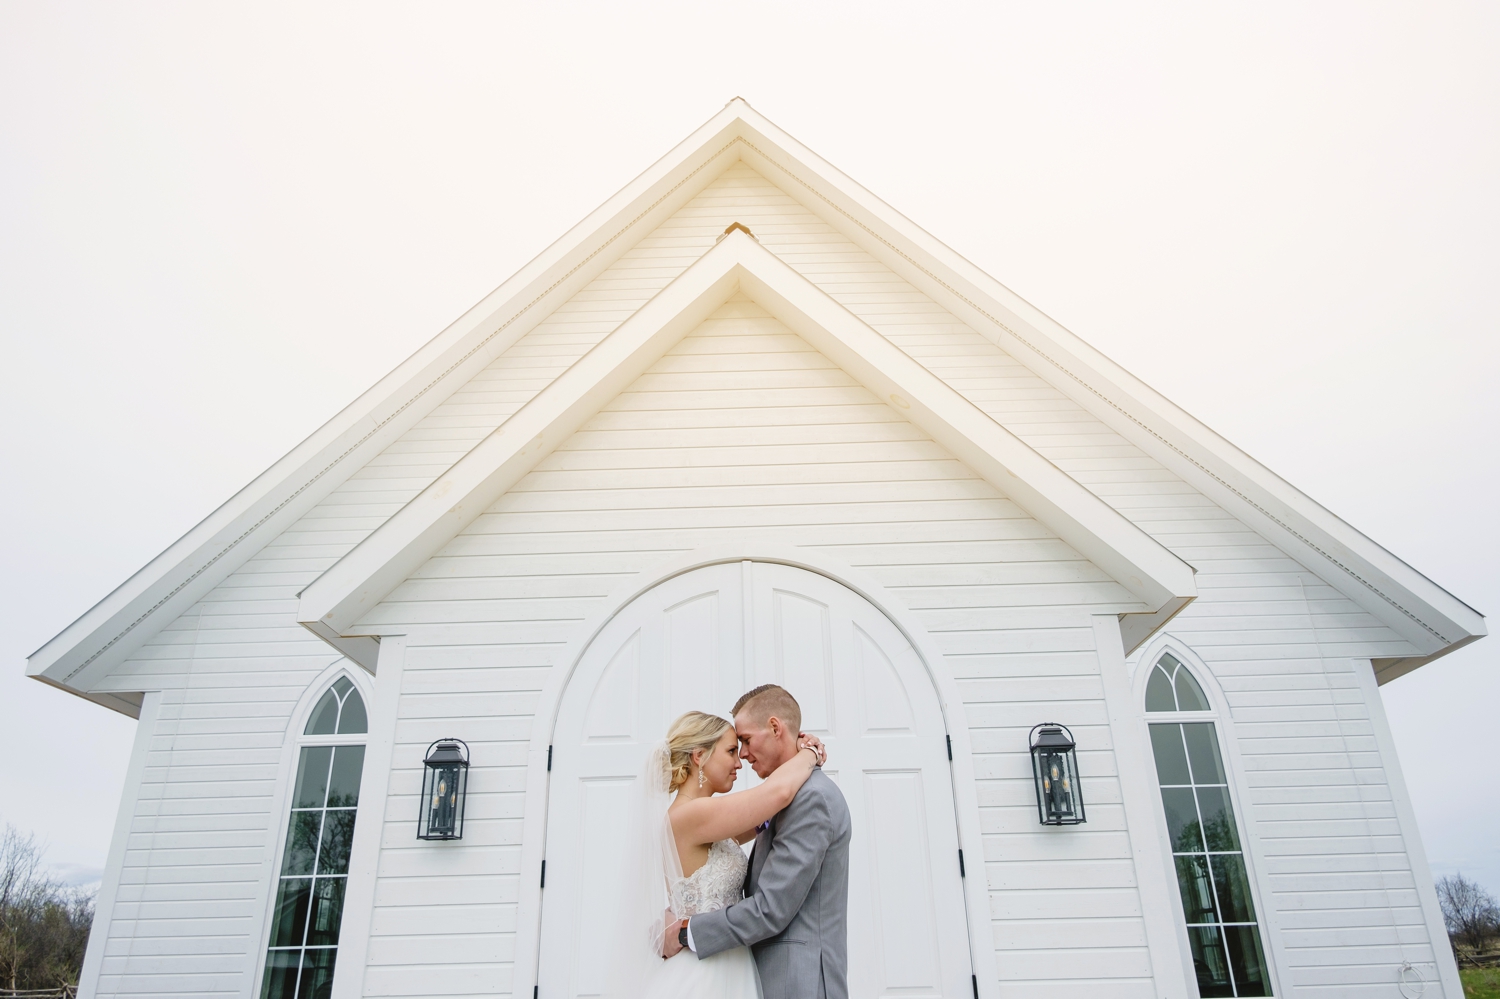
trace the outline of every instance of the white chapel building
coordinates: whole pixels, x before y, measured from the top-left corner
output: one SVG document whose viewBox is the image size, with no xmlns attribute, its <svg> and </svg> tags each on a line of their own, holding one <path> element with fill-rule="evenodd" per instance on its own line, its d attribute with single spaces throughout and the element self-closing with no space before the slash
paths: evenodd
<svg viewBox="0 0 1500 999">
<path fill-rule="evenodd" d="M 1082 342 L 737 99 L 29 659 L 29 674 L 140 720 L 81 981 L 82 995 L 331 999 L 480 996 L 581 999 L 601 992 L 599 899 L 620 876 L 628 781 L 674 715 L 691 707 L 725 714 L 741 691 L 780 682 L 798 698 L 851 810 L 850 989 L 853 997 L 1153 999 L 1223 996 L 1462 998 L 1437 901 L 1377 687 L 1485 634 L 1484 618 Z M 1075 742 L 1071 813 L 1051 825 L 1029 746 L 1044 722 Z M 469 756 L 463 784 L 442 791 L 463 822 L 444 827 L 423 788 L 428 750 L 445 739 Z"/>
</svg>

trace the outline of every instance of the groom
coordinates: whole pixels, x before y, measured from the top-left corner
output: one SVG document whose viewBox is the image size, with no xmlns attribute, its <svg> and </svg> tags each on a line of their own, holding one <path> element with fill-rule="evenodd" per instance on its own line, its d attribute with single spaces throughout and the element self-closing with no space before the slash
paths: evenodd
<svg viewBox="0 0 1500 999">
<path fill-rule="evenodd" d="M 849 812 L 840 790 L 821 769 L 815 769 L 789 804 L 763 827 L 756 838 L 744 887 L 745 899 L 731 906 L 695 916 L 666 940 L 668 958 L 685 945 L 703 959 L 737 946 L 751 946 L 765 999 L 847 999 L 847 931 L 848 853 L 851 830 Z M 800 706 L 784 688 L 765 684 L 743 695 L 732 710 L 743 757 L 762 780 L 797 753 L 801 722 Z"/>
</svg>

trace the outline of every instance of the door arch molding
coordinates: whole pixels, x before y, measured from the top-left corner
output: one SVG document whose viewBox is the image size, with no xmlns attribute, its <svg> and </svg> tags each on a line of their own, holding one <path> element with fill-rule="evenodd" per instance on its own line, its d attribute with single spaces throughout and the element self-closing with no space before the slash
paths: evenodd
<svg viewBox="0 0 1500 999">
<path fill-rule="evenodd" d="M 541 902 L 540 871 L 546 848 L 548 805 L 548 758 L 563 698 L 584 655 L 605 627 L 639 596 L 677 576 L 713 565 L 749 561 L 781 564 L 817 573 L 856 593 L 880 611 L 899 631 L 917 653 L 934 688 L 952 746 L 950 774 L 959 846 L 981 861 L 968 867 L 982 875 L 963 878 L 962 890 L 969 935 L 969 948 L 980 999 L 995 999 L 998 991 L 987 879 L 984 875 L 983 851 L 972 749 L 963 701 L 958 686 L 933 638 L 899 599 L 867 573 L 826 553 L 773 542 L 745 541 L 696 549 L 644 570 L 619 585 L 584 622 L 553 663 L 554 668 L 538 699 L 528 751 L 512 993 L 520 997 L 537 979 L 541 940 Z"/>
</svg>

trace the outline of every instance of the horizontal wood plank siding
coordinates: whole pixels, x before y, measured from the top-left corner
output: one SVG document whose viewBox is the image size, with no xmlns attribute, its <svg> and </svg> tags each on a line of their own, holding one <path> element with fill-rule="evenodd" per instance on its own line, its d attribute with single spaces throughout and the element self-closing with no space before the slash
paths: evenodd
<svg viewBox="0 0 1500 999">
<path fill-rule="evenodd" d="M 979 755 L 983 867 L 997 889 L 1057 890 L 1087 884 L 1100 892 L 1133 894 L 1134 878 L 1089 615 L 1131 607 L 1129 594 L 754 303 L 740 297 L 687 337 L 380 605 L 363 624 L 409 635 L 396 759 L 407 762 L 393 780 L 367 986 L 371 994 L 401 994 L 417 976 L 409 956 L 442 944 L 425 917 L 429 901 L 415 884 L 456 862 L 455 878 L 492 878 L 505 892 L 499 923 L 513 924 L 530 712 L 556 656 L 617 582 L 687 550 L 712 544 L 727 531 L 832 552 L 903 596 L 959 670 Z M 1053 710 L 1066 701 L 1093 779 L 1091 824 L 1066 841 L 1039 835 L 1023 744 L 1036 715 Z M 436 732 L 457 727 L 474 735 L 476 806 L 462 861 L 413 841 L 408 830 L 421 775 L 414 764 Z M 1102 938 L 1075 937 L 1069 960 L 1079 993 L 1146 995 L 1150 969 L 1136 900 Z M 1058 988 L 1054 956 L 1031 939 L 1008 949 L 1002 965 L 1017 984 L 1048 974 Z M 498 929 L 483 952 L 509 954 L 510 931 Z M 532 985 L 501 978 L 494 987 L 520 995 Z M 663 422 L 681 439 L 670 449 L 660 439 Z M 997 921 L 996 942 L 1016 932 Z"/>
<path fill-rule="evenodd" d="M 409 652 L 373 932 L 370 995 L 525 994 L 530 985 L 510 982 L 521 794 L 518 773 L 536 694 L 567 631 L 621 580 L 654 561 L 736 530 L 825 548 L 877 575 L 937 634 L 973 718 L 997 961 L 1006 994 L 1148 994 L 1145 949 L 1087 613 L 1115 605 L 1119 587 L 789 332 L 742 304 L 673 351 L 376 611 L 371 621 L 444 637 Z M 243 991 L 262 950 L 269 873 L 286 817 L 272 812 L 277 765 L 293 705 L 335 654 L 296 624 L 296 594 L 702 255 L 731 221 L 746 224 L 764 245 L 1198 570 L 1199 598 L 1170 627 L 1208 663 L 1229 701 L 1250 796 L 1243 819 L 1261 844 L 1288 959 L 1281 982 L 1312 994 L 1384 994 L 1394 965 L 1432 959 L 1384 772 L 1350 659 L 1408 654 L 1398 637 L 991 342 L 938 306 L 802 204 L 738 162 L 141 650 L 100 689 L 166 691 L 125 862 L 98 994 L 232 994 Z M 423 868 L 405 825 L 415 787 L 412 748 L 465 711 L 480 755 L 498 768 L 474 803 L 475 871 Z M 1037 837 L 1021 739 L 1036 718 L 1062 708 L 1080 723 L 1092 812 L 1076 858 L 1051 857 Z M 466 926 L 473 962 L 436 974 L 419 949 L 428 934 Z"/>
</svg>

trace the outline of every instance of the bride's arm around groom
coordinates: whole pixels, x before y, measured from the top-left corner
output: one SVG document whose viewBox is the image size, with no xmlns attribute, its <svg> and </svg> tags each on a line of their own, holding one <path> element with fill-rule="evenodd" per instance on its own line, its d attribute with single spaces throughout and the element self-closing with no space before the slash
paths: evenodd
<svg viewBox="0 0 1500 999">
<path fill-rule="evenodd" d="M 789 804 L 758 836 L 745 886 L 745 899 L 734 905 L 691 917 L 688 928 L 695 953 L 703 959 L 737 946 L 752 946 L 766 999 L 817 997 L 844 999 L 847 995 L 847 926 L 849 815 L 843 796 L 832 780 L 819 769 L 810 775 Z M 795 739 L 785 739 L 786 729 L 795 733 L 800 725 L 779 726 L 784 736 L 773 744 L 754 716 L 753 703 L 736 713 L 735 721 L 747 759 L 760 771 L 763 763 L 773 768 L 788 749 L 795 754 Z"/>
</svg>

